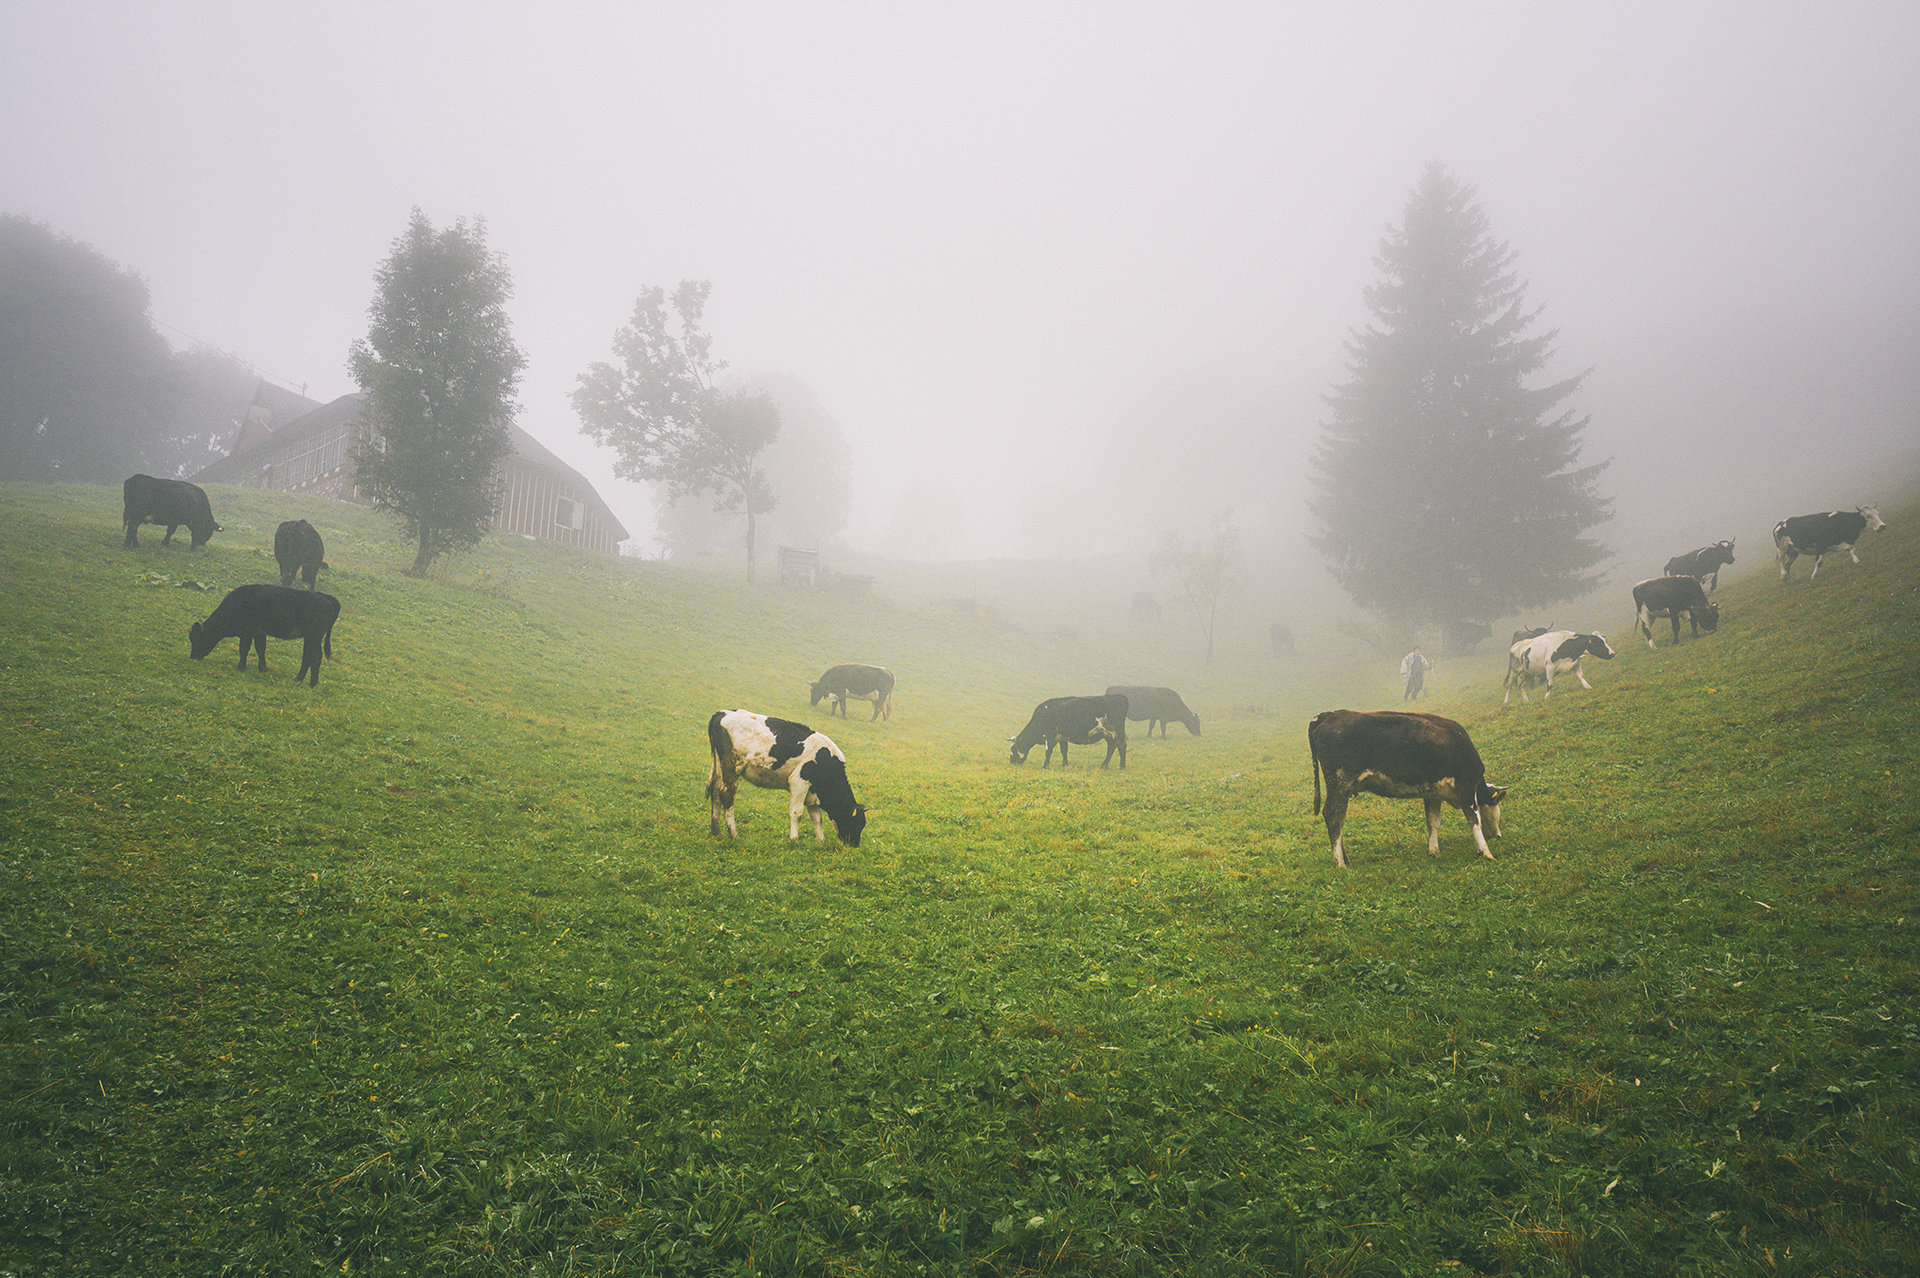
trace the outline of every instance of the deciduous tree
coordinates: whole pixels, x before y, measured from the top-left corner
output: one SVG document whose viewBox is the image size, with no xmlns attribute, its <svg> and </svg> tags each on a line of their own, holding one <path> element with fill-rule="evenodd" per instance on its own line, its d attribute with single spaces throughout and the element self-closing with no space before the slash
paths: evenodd
<svg viewBox="0 0 1920 1278">
<path fill-rule="evenodd" d="M 506 307 L 513 286 L 504 261 L 486 246 L 484 220 L 459 221 L 437 230 L 418 208 L 377 274 L 368 336 L 350 349 L 350 369 L 367 396 L 371 432 L 356 453 L 357 483 L 380 507 L 399 514 L 419 547 L 410 574 L 423 575 L 438 555 L 472 547 L 490 527 L 498 497 L 500 464 L 511 452 L 510 430 L 524 357 L 512 338 Z"/>
<path fill-rule="evenodd" d="M 1552 357 L 1555 331 L 1534 332 L 1539 310 L 1527 308 L 1513 248 L 1493 238 L 1474 191 L 1430 164 L 1409 196 L 1401 225 L 1385 236 L 1376 262 L 1381 276 L 1364 294 L 1374 320 L 1348 340 L 1348 379 L 1328 397 L 1330 414 L 1313 461 L 1315 545 L 1351 598 L 1405 637 L 1421 624 L 1446 627 L 1584 595 L 1595 586 L 1607 548 L 1587 534 L 1609 518 L 1609 503 L 1595 488 L 1606 463 L 1581 464 L 1581 436 L 1589 418 L 1564 407 L 1586 375 L 1535 382 Z"/>
<path fill-rule="evenodd" d="M 165 438 L 177 392 L 170 346 L 152 326 L 146 281 L 84 244 L 19 215 L 0 215 L 0 479 L 114 483 L 143 468 L 170 474 Z"/>
<path fill-rule="evenodd" d="M 760 461 L 763 452 L 780 434 L 780 412 L 770 396 L 750 389 L 720 389 L 714 378 L 725 365 L 711 356 L 711 339 L 701 324 L 711 285 L 704 281 L 682 281 L 670 298 L 674 319 L 668 318 L 668 297 L 661 286 L 650 286 L 638 297 L 630 322 L 616 333 L 613 348 L 619 364 L 595 362 L 580 377 L 571 399 L 587 435 L 617 451 L 616 474 L 665 486 L 670 499 L 711 492 L 716 510 L 745 513 L 748 581 L 755 577 L 757 516 L 773 509 L 777 500 Z"/>
<path fill-rule="evenodd" d="M 1168 531 L 1150 557 L 1150 568 L 1155 575 L 1172 578 L 1175 597 L 1200 627 L 1205 643 L 1205 664 L 1210 667 L 1213 659 L 1217 623 L 1222 599 L 1238 585 L 1242 556 L 1239 532 L 1227 518 L 1221 518 L 1207 538 L 1190 543 L 1180 532 Z"/>
</svg>

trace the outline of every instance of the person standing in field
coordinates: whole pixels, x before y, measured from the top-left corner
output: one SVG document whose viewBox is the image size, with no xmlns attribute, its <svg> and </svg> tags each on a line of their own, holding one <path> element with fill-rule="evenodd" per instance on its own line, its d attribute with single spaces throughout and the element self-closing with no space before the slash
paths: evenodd
<svg viewBox="0 0 1920 1278">
<path fill-rule="evenodd" d="M 1423 694 L 1426 673 L 1433 665 L 1417 647 L 1402 658 L 1399 669 L 1405 683 L 1403 701 L 1415 701 Z"/>
</svg>

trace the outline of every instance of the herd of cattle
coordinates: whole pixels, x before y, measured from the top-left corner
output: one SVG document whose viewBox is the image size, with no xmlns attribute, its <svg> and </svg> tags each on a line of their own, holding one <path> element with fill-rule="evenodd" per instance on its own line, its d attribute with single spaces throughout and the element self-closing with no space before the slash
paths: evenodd
<svg viewBox="0 0 1920 1278">
<path fill-rule="evenodd" d="M 317 687 L 322 656 L 331 658 L 331 633 L 340 611 L 340 600 L 315 588 L 318 574 L 325 567 L 323 540 L 305 519 L 282 522 L 276 530 L 274 553 L 280 572 L 281 584 L 248 584 L 232 588 L 206 620 L 192 624 L 189 633 L 189 653 L 193 660 L 203 660 L 226 638 L 239 639 L 239 669 L 245 671 L 250 647 L 256 654 L 258 670 L 266 671 L 266 639 L 302 639 L 303 659 L 294 679 Z M 167 528 L 162 544 L 168 544 L 178 527 L 187 526 L 192 536 L 191 548 L 198 548 L 223 527 L 214 520 L 206 492 L 195 484 L 141 474 L 130 477 L 123 485 L 124 546 L 137 548 L 137 527 L 148 523 Z M 296 574 L 307 584 L 304 591 L 291 587 Z"/>
<path fill-rule="evenodd" d="M 1463 811 L 1481 855 L 1492 858 L 1486 837 L 1499 835 L 1500 807 L 1508 788 L 1488 783 L 1483 762 L 1463 726 L 1447 718 L 1420 712 L 1335 710 L 1317 715 L 1308 726 L 1316 814 L 1324 816 L 1334 863 L 1347 866 L 1342 830 L 1350 800 L 1356 792 L 1424 801 L 1430 854 L 1437 855 L 1443 805 Z M 789 839 L 798 840 L 802 815 L 810 815 L 817 841 L 824 842 L 823 814 L 848 847 L 857 847 L 870 812 L 852 793 L 845 754 L 826 735 L 800 723 L 741 709 L 716 711 L 708 721 L 710 832 L 738 837 L 733 808 L 740 781 L 789 792 Z M 236 586 L 189 634 L 190 656 L 202 660 L 225 638 L 239 639 L 241 671 L 252 647 L 264 672 L 267 637 L 303 640 L 303 659 L 295 678 L 317 686 L 321 656 L 331 657 L 331 633 L 340 611 L 339 600 L 314 588 L 325 563 L 322 539 L 309 523 L 298 519 L 278 525 L 274 547 L 281 583 Z M 1070 745 L 1105 745 L 1104 769 L 1117 757 L 1126 769 L 1128 721 L 1146 722 L 1149 737 L 1176 721 L 1200 736 L 1200 717 L 1170 688 L 1114 684 L 1099 696 L 1063 696 L 1042 701 L 1010 743 L 1009 763 L 1023 764 L 1034 747 L 1045 744 L 1043 767 L 1050 767 L 1056 747 L 1066 767 Z M 1670 559 L 1663 575 L 1633 586 L 1636 625 L 1652 650 L 1654 619 L 1668 617 L 1676 645 L 1684 614 L 1695 637 L 1718 629 L 1719 605 L 1711 600 L 1720 567 L 1735 563 L 1731 538 Z M 1549 698 L 1555 678 L 1571 673 L 1590 690 L 1580 664 L 1588 656 L 1607 661 L 1616 655 L 1601 634 L 1539 627 L 1513 633 L 1502 705 L 1542 682 Z M 190 483 L 135 474 L 124 483 L 125 547 L 134 548 L 141 523 L 166 527 L 165 545 L 183 525 L 198 549 L 220 528 L 205 491 Z M 1811 555 L 1816 576 L 1825 554 L 1843 550 L 1858 564 L 1855 544 L 1864 533 L 1887 527 L 1876 507 L 1781 519 L 1773 531 L 1783 584 L 1796 557 Z M 841 663 L 809 683 L 811 701 L 846 719 L 848 700 L 872 701 L 871 721 L 892 718 L 895 677 L 885 666 Z M 1271 639 L 1279 652 L 1282 626 Z M 292 588 L 297 575 L 308 589 Z"/>
</svg>

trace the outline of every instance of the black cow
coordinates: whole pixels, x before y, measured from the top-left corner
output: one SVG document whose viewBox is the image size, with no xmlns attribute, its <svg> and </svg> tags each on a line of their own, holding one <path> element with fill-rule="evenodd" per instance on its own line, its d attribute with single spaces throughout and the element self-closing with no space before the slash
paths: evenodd
<svg viewBox="0 0 1920 1278">
<path fill-rule="evenodd" d="M 245 671 L 250 644 L 257 651 L 258 669 L 265 671 L 266 638 L 304 639 L 302 662 L 295 681 L 311 674 L 310 686 L 317 686 L 322 653 L 331 658 L 330 634 L 341 610 L 338 599 L 328 594 L 269 584 L 248 584 L 232 589 L 206 620 L 190 627 L 190 656 L 201 661 L 225 638 L 238 637 L 240 645 L 239 669 Z"/>
<path fill-rule="evenodd" d="M 1481 855 L 1493 859 L 1485 837 L 1499 835 L 1500 808 L 1509 788 L 1487 784 L 1483 762 L 1462 725 L 1437 715 L 1415 712 L 1334 710 L 1318 714 L 1307 729 L 1314 770 L 1314 811 L 1321 814 L 1321 777 L 1324 772 L 1327 792 L 1324 814 L 1335 865 L 1346 868 L 1342 832 L 1350 796 L 1363 792 L 1394 798 L 1419 798 L 1424 801 L 1428 828 L 1428 852 L 1438 856 L 1442 803 L 1451 804 L 1465 813 Z"/>
<path fill-rule="evenodd" d="M 1549 632 L 1554 627 L 1548 626 L 1539 626 L 1520 629 L 1513 632 L 1509 645 L 1518 643 L 1536 638 Z"/>
<path fill-rule="evenodd" d="M 1815 566 L 1808 580 L 1816 577 L 1825 553 L 1844 549 L 1856 564 L 1860 562 L 1854 550 L 1855 543 L 1866 530 L 1880 531 L 1887 526 L 1875 506 L 1860 506 L 1853 512 L 1838 511 L 1792 517 L 1778 522 L 1773 531 L 1783 583 L 1788 580 L 1791 564 L 1800 554 L 1815 556 Z"/>
<path fill-rule="evenodd" d="M 203 489 L 185 481 L 158 478 L 138 473 L 123 483 L 123 521 L 125 529 L 124 547 L 137 548 L 137 529 L 143 522 L 167 527 L 162 545 L 168 545 L 177 528 L 185 525 L 191 532 L 191 548 L 196 549 L 204 545 L 214 532 L 223 530 L 212 515 L 209 499 Z"/>
<path fill-rule="evenodd" d="M 1446 643 L 1449 654 L 1471 651 L 1480 642 L 1490 638 L 1492 633 L 1491 626 L 1485 622 L 1466 620 L 1455 620 L 1446 626 Z"/>
<path fill-rule="evenodd" d="M 1717 589 L 1717 578 L 1719 567 L 1735 563 L 1733 551 L 1734 540 L 1726 539 L 1670 559 L 1665 566 L 1664 572 L 1669 576 L 1684 575 L 1698 577 L 1710 592 Z"/>
<path fill-rule="evenodd" d="M 890 720 L 892 696 L 895 682 L 892 672 L 884 667 L 861 664 L 845 664 L 834 666 L 825 671 L 819 680 L 810 683 L 811 705 L 818 705 L 823 698 L 833 698 L 830 714 L 837 711 L 841 717 L 847 718 L 847 701 L 849 697 L 873 701 L 872 721 L 879 720 L 883 714 Z"/>
<path fill-rule="evenodd" d="M 324 546 L 321 536 L 305 519 L 283 522 L 277 527 L 274 545 L 275 556 L 280 568 L 281 584 L 290 587 L 296 574 L 300 575 L 309 590 L 314 590 L 319 571 L 330 566 L 324 562 Z"/>
<path fill-rule="evenodd" d="M 843 754 L 826 736 L 803 724 L 740 709 L 717 711 L 709 719 L 708 732 L 712 761 L 708 786 L 711 834 L 719 836 L 723 823 L 730 838 L 737 838 L 737 825 L 733 809 L 740 779 L 762 788 L 785 788 L 789 791 L 790 841 L 798 841 L 801 813 L 811 813 L 817 842 L 824 842 L 821 811 L 831 819 L 842 842 L 857 848 L 870 810 L 854 800 Z"/>
<path fill-rule="evenodd" d="M 1633 587 L 1632 593 L 1636 609 L 1636 621 L 1651 649 L 1655 648 L 1651 626 L 1654 618 L 1663 615 L 1671 616 L 1674 644 L 1680 642 L 1680 622 L 1682 613 L 1687 614 L 1694 638 L 1698 638 L 1702 630 L 1712 633 L 1718 628 L 1719 604 L 1708 602 L 1703 582 L 1695 575 L 1670 575 L 1641 581 Z"/>
<path fill-rule="evenodd" d="M 1064 768 L 1068 764 L 1068 743 L 1088 745 L 1104 740 L 1108 749 L 1101 768 L 1106 768 L 1118 751 L 1122 771 L 1126 768 L 1128 699 L 1120 694 L 1091 697 L 1057 697 L 1042 702 L 1035 709 L 1027 725 L 1011 741 L 1009 763 L 1023 764 L 1031 748 L 1045 741 L 1046 751 L 1043 767 L 1049 767 L 1054 748 L 1058 744 Z"/>
<path fill-rule="evenodd" d="M 1127 703 L 1127 718 L 1131 721 L 1148 721 L 1150 739 L 1157 724 L 1164 740 L 1168 723 L 1180 720 L 1192 735 L 1201 736 L 1200 717 L 1187 707 L 1178 693 L 1171 689 L 1163 687 L 1113 685 L 1106 688 L 1106 695 L 1124 697 Z"/>
</svg>

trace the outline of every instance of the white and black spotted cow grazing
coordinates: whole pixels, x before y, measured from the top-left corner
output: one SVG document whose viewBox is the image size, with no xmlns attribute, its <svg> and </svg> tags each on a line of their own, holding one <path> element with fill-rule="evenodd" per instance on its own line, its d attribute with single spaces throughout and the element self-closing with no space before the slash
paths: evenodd
<svg viewBox="0 0 1920 1278">
<path fill-rule="evenodd" d="M 713 763 L 707 788 L 711 811 L 711 832 L 718 837 L 724 824 L 729 838 L 738 838 L 733 807 L 740 779 L 759 787 L 789 790 L 790 840 L 798 840 L 802 811 L 811 813 L 817 841 L 824 842 L 821 811 L 831 819 L 840 838 L 848 847 L 858 847 L 869 810 L 855 800 L 847 774 L 845 756 L 829 738 L 803 724 L 739 709 L 714 712 L 707 727 Z"/>
<path fill-rule="evenodd" d="M 1644 580 L 1633 587 L 1632 594 L 1636 610 L 1636 621 L 1650 649 L 1656 648 L 1651 628 L 1653 619 L 1662 615 L 1671 617 L 1674 645 L 1680 642 L 1680 621 L 1683 613 L 1687 615 L 1695 638 L 1704 630 L 1710 634 L 1718 628 L 1719 604 L 1708 602 L 1705 589 L 1700 579 L 1693 575 L 1671 575 Z"/>
<path fill-rule="evenodd" d="M 1792 517 L 1778 522 L 1773 531 L 1783 583 L 1789 579 L 1791 565 L 1799 555 L 1812 555 L 1816 561 L 1809 580 L 1816 577 L 1825 554 L 1834 551 L 1845 550 L 1856 564 L 1860 562 L 1853 547 L 1864 531 L 1880 531 L 1887 526 L 1876 507 L 1862 505 L 1852 512 L 1838 511 Z"/>
<path fill-rule="evenodd" d="M 1699 578 L 1710 593 L 1717 589 L 1717 576 L 1719 567 L 1734 564 L 1733 539 L 1726 539 L 1670 559 L 1665 566 L 1664 573 L 1669 576 L 1684 575 Z"/>
<path fill-rule="evenodd" d="M 1508 704 L 1513 690 L 1518 686 L 1524 701 L 1529 700 L 1528 687 L 1544 680 L 1550 698 L 1554 678 L 1572 671 L 1583 688 L 1592 689 L 1580 668 L 1581 659 L 1589 655 L 1606 661 L 1616 656 L 1603 636 L 1593 633 L 1555 630 L 1511 645 L 1503 705 Z"/>
<path fill-rule="evenodd" d="M 1457 722 L 1432 714 L 1396 711 L 1366 712 L 1339 710 L 1321 713 L 1310 722 L 1308 733 L 1314 772 L 1314 811 L 1321 814 L 1321 777 L 1324 772 L 1327 794 L 1324 811 L 1334 863 L 1346 867 L 1342 828 L 1351 796 L 1361 792 L 1396 798 L 1419 798 L 1424 801 L 1428 828 L 1428 852 L 1437 857 L 1442 804 L 1451 804 L 1463 811 L 1472 829 L 1476 847 L 1485 858 L 1493 859 L 1486 835 L 1499 836 L 1500 807 L 1509 789 L 1487 784 L 1483 762 L 1464 728 Z"/>
<path fill-rule="evenodd" d="M 1047 746 L 1042 768 L 1049 767 L 1056 744 L 1060 751 L 1064 768 L 1068 764 L 1068 744 L 1090 745 L 1104 741 L 1108 750 L 1101 766 L 1106 768 L 1118 752 L 1122 771 L 1126 768 L 1127 742 L 1126 725 L 1130 709 L 1128 697 L 1118 694 L 1100 696 L 1051 698 L 1036 707 L 1028 723 L 1010 742 L 1009 763 L 1022 765 L 1033 747 L 1043 742 Z"/>
</svg>

